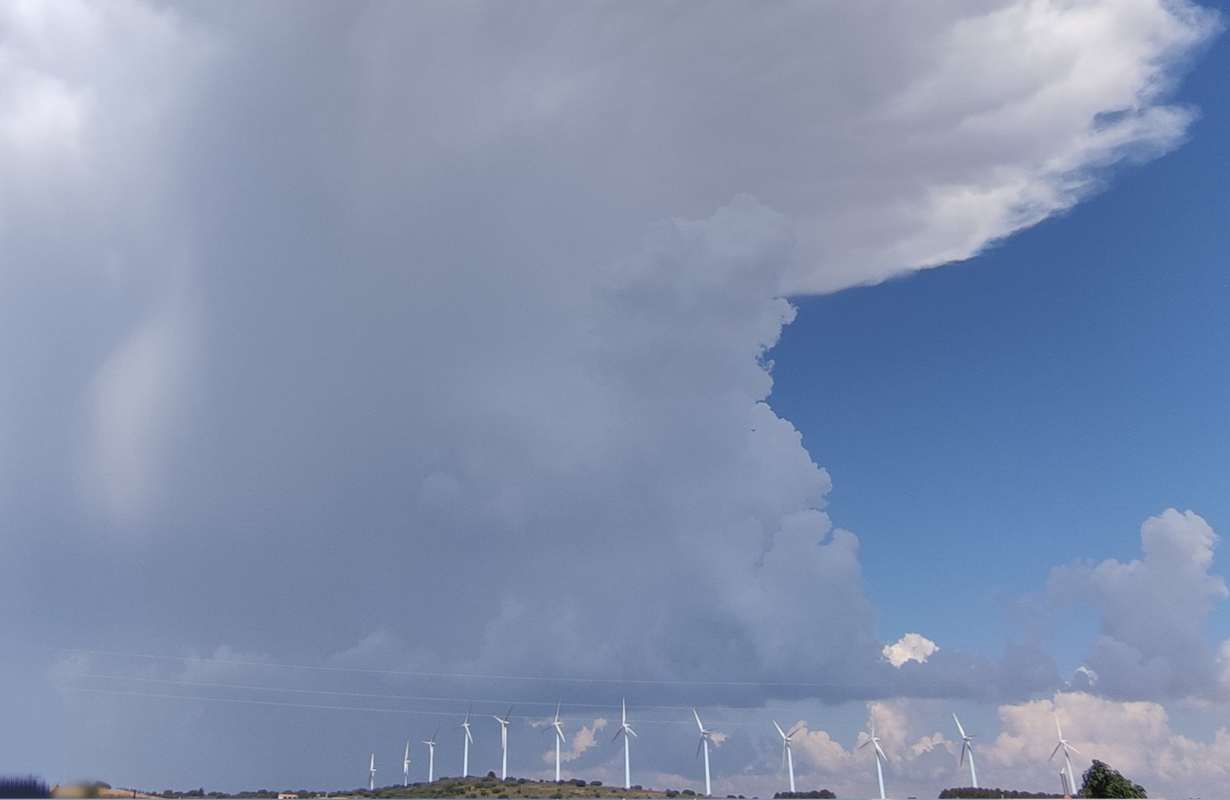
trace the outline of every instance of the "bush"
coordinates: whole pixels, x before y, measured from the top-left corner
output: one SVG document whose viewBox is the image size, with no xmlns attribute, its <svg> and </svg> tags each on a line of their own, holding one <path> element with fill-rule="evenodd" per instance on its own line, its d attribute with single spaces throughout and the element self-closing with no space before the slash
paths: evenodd
<svg viewBox="0 0 1230 800">
<path fill-rule="evenodd" d="M 590 781 L 588 785 L 594 787 L 598 787 L 602 786 L 602 782 L 600 781 Z"/>
</svg>

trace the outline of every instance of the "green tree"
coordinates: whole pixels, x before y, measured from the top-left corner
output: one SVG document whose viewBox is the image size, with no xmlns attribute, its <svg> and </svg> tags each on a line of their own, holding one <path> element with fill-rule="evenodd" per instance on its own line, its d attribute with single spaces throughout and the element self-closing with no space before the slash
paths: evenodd
<svg viewBox="0 0 1230 800">
<path fill-rule="evenodd" d="M 1085 798 L 1147 798 L 1146 790 L 1140 785 L 1134 783 L 1120 773 L 1103 762 L 1095 759 L 1089 769 L 1085 771 L 1079 796 Z"/>
</svg>

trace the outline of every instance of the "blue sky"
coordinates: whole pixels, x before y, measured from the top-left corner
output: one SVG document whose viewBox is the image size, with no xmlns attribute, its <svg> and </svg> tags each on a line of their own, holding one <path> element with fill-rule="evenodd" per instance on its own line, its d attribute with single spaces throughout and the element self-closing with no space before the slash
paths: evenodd
<svg viewBox="0 0 1230 800">
<path fill-rule="evenodd" d="M 0 769 L 149 787 L 355 786 L 372 751 L 382 765 L 441 723 L 520 704 L 513 772 L 545 776 L 547 742 L 532 715 L 563 698 L 577 750 L 569 771 L 610 782 L 623 767 L 601 724 L 625 693 L 642 728 L 636 781 L 664 787 L 696 784 L 691 704 L 731 737 L 717 752 L 718 793 L 766 794 L 781 785 L 772 719 L 806 724 L 795 754 L 803 784 L 865 797 L 872 776 L 857 731 L 874 722 L 892 756 L 891 791 L 921 795 L 957 781 L 951 711 L 977 730 L 989 781 L 1049 789 L 1054 714 L 1086 756 L 1102 755 L 1162 794 L 1230 785 L 1230 627 L 1218 538 L 1227 531 L 1226 189 L 1225 16 L 1183 0 L 1012 0 L 850 4 L 364 3 L 56 3 L 0 4 L 0 446 L 0 641 L 0 743 Z M 494 738 L 480 730 L 475 764 L 494 764 Z"/>
<path fill-rule="evenodd" d="M 976 649 L 996 648 L 1006 630 L 1006 605 L 1024 592 L 1040 591 L 1053 564 L 1068 560 L 1137 557 L 1139 521 L 1169 506 L 1196 510 L 1218 530 L 1230 523 L 1230 339 L 1225 330 L 1230 283 L 1226 270 L 1230 241 L 1230 109 L 1224 104 L 1224 76 L 1230 72 L 1230 50 L 1222 38 L 1199 61 L 1176 97 L 1202 110 L 1185 145 L 1155 162 L 1113 170 L 1099 195 L 962 263 L 832 295 L 798 299 L 799 315 L 775 350 L 773 407 L 801 428 L 808 450 L 833 473 L 832 516 L 862 536 L 863 564 L 880 605 L 880 630 L 886 637 L 921 628 L 939 641 Z M 1230 620 L 1225 607 L 1211 619 L 1212 635 L 1224 639 Z M 1072 648 L 1080 638 L 1061 637 Z"/>
</svg>

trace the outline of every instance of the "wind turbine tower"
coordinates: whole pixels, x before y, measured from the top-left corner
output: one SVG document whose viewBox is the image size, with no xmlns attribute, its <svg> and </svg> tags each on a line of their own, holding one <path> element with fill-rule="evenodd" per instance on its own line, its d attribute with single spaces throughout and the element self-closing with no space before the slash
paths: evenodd
<svg viewBox="0 0 1230 800">
<path fill-rule="evenodd" d="M 613 741 L 621 736 L 624 738 L 624 751 L 625 781 L 624 788 L 627 790 L 631 788 L 630 775 L 630 737 L 637 737 L 637 734 L 628 721 L 626 709 L 626 701 L 621 698 L 621 724 L 615 735 Z"/>
<path fill-rule="evenodd" d="M 1055 722 L 1058 742 L 1051 755 L 1048 760 L 1052 759 L 1062 750 L 1067 773 L 1068 788 L 1070 794 L 1074 793 L 1074 781 L 1073 770 L 1070 758 L 1070 753 L 1080 753 L 1077 749 L 1071 746 L 1068 741 L 1064 738 L 1057 715 L 1056 715 Z"/>
<path fill-rule="evenodd" d="M 403 785 L 404 787 L 408 786 L 408 777 L 411 764 L 410 749 L 410 740 L 406 741 L 403 763 Z"/>
<path fill-rule="evenodd" d="M 704 759 L 705 795 L 707 797 L 711 796 L 711 787 L 709 745 L 714 732 L 706 729 L 703 725 L 697 711 L 694 707 L 692 710 L 700 735 L 697 752 L 698 757 L 703 751 Z"/>
<path fill-rule="evenodd" d="M 511 713 L 512 709 L 511 706 L 506 714 L 503 718 L 493 714 L 493 718 L 500 724 L 501 746 L 501 780 L 507 780 L 508 740 L 508 729 L 511 718 Z"/>
<path fill-rule="evenodd" d="M 560 783 L 561 779 L 561 748 L 565 742 L 565 737 L 560 716 L 560 703 L 557 702 L 557 707 L 552 724 L 555 741 L 555 779 L 556 783 Z"/>
<path fill-rule="evenodd" d="M 374 779 L 376 772 L 374 761 L 374 752 L 370 754 L 369 767 L 369 791 L 374 791 Z"/>
<path fill-rule="evenodd" d="M 882 762 L 887 761 L 887 757 L 881 746 L 879 738 L 876 734 L 874 719 L 871 725 L 871 729 L 867 740 L 860 745 L 859 750 L 871 745 L 874 749 L 875 762 L 880 794 L 879 793 L 880 800 L 885 800 L 886 796 L 884 787 L 884 783 L 882 767 Z"/>
<path fill-rule="evenodd" d="M 798 725 L 788 733 L 784 731 L 780 725 L 774 719 L 773 724 L 782 739 L 783 745 L 783 762 L 787 769 L 789 781 L 789 790 L 792 794 L 796 791 L 793 764 L 791 743 L 793 735 L 795 735 L 802 726 Z"/>
<path fill-rule="evenodd" d="M 955 713 L 954 712 L 953 718 L 962 741 L 962 747 L 960 757 L 959 766 L 963 764 L 968 754 L 969 767 L 971 779 L 971 786 L 978 789 L 978 783 L 974 759 L 974 749 L 972 741 L 973 736 L 967 735 Z"/>
<path fill-rule="evenodd" d="M 428 783 L 434 783 L 434 754 L 436 746 L 436 740 L 438 733 L 438 727 L 437 730 L 429 740 L 424 740 L 423 744 L 427 745 L 429 754 L 428 773 Z"/>
<path fill-rule="evenodd" d="M 464 733 L 463 740 L 463 764 L 462 777 L 468 777 L 468 769 L 469 751 L 473 738 L 471 730 L 470 717 L 470 712 L 468 709 L 463 721 L 459 727 L 463 729 Z"/>
</svg>

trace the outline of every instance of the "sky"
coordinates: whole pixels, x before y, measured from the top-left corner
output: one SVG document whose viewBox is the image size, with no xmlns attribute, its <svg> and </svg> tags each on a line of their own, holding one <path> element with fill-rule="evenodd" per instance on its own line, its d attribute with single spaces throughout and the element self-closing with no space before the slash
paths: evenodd
<svg viewBox="0 0 1230 800">
<path fill-rule="evenodd" d="M 460 771 L 456 724 L 471 705 L 480 717 L 472 763 L 481 773 L 497 764 L 494 714 L 514 705 L 510 771 L 546 778 L 551 740 L 541 722 L 561 700 L 571 745 L 568 774 L 617 782 L 623 759 L 610 740 L 623 696 L 641 733 L 633 754 L 634 783 L 698 787 L 693 705 L 716 731 L 715 793 L 769 794 L 783 785 L 773 720 L 804 726 L 794 745 L 800 786 L 870 797 L 875 774 L 859 733 L 873 722 L 885 745 L 889 794 L 922 796 L 964 781 L 951 712 L 976 734 L 982 784 L 1054 791 L 1054 718 L 1087 759 L 1102 758 L 1164 797 L 1230 790 L 1230 597 L 1216 556 L 1227 509 L 1226 243 L 1225 8 L 1155 0 L 819 4 L 340 4 L 61 2 L 0 5 L 0 564 L 0 683 L 0 771 L 154 788 L 340 788 L 364 785 L 371 751 L 383 782 L 399 782 L 402 745 L 440 730 L 439 771 Z"/>
</svg>

